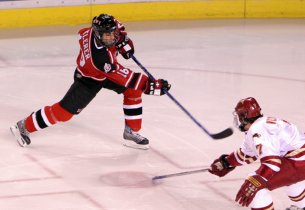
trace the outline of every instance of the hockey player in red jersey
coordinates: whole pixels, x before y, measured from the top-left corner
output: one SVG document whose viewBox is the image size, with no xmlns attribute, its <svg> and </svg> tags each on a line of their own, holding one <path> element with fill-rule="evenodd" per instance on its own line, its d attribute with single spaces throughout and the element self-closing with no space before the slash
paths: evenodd
<svg viewBox="0 0 305 210">
<path fill-rule="evenodd" d="M 260 160 L 260 167 L 254 172 L 249 175 L 244 182 L 237 193 L 235 201 L 244 206 L 250 206 L 252 210 L 274 210 L 273 202 L 270 191 L 279 188 L 284 187 L 287 195 L 293 204 L 285 210 L 305 210 L 305 134 L 298 130 L 298 128 L 293 124 L 281 119 L 272 117 L 263 117 L 260 106 L 254 98 L 248 96 L 248 98 L 240 100 L 235 108 L 235 121 L 240 130 L 245 133 L 245 138 L 241 147 L 236 151 L 228 155 L 224 154 L 215 160 L 211 165 L 209 172 L 220 177 L 224 176 L 233 170 L 238 166 L 249 164 L 258 159 Z"/>
<path fill-rule="evenodd" d="M 162 95 L 172 87 L 167 81 L 162 79 L 154 80 L 149 79 L 145 74 L 134 72 L 118 63 L 117 58 L 119 52 L 125 59 L 129 59 L 134 52 L 134 46 L 132 40 L 128 37 L 124 26 L 111 15 L 103 14 L 93 18 L 91 27 L 81 29 L 79 32 L 79 40 L 80 50 L 77 59 L 77 66 L 74 75 L 74 82 L 63 98 L 58 102 L 50 106 L 46 106 L 28 116 L 11 127 L 12 132 L 20 145 L 25 146 L 31 144 L 29 134 L 48 127 L 59 122 L 64 122 L 69 120 L 75 115 L 79 114 L 90 102 L 102 88 L 110 89 L 124 96 L 123 105 L 123 109 L 125 117 L 125 128 L 123 133 L 124 143 L 125 146 L 142 149 L 148 149 L 149 140 L 138 133 L 141 128 L 142 120 L 142 93 L 153 95 Z"/>
</svg>

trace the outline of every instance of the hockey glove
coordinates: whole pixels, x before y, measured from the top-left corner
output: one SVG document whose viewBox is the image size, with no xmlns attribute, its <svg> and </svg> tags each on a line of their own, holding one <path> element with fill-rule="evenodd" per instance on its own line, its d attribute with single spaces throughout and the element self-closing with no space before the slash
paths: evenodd
<svg viewBox="0 0 305 210">
<path fill-rule="evenodd" d="M 116 48 L 119 52 L 125 59 L 129 59 L 134 53 L 135 52 L 133 43 L 131 39 L 126 35 L 121 35 L 120 39 L 119 40 L 116 45 Z"/>
<path fill-rule="evenodd" d="M 230 172 L 236 168 L 231 166 L 230 165 L 226 158 L 227 158 L 228 155 L 227 154 L 223 154 L 212 163 L 210 167 L 209 172 L 217 176 L 222 177 L 229 173 Z"/>
<path fill-rule="evenodd" d="M 235 201 L 242 205 L 243 206 L 247 206 L 251 203 L 255 196 L 258 191 L 262 189 L 267 187 L 267 183 L 262 177 L 258 175 L 254 175 L 247 178 L 244 183 L 241 187 L 238 193 L 237 193 Z"/>
<path fill-rule="evenodd" d="M 156 95 L 158 96 L 163 95 L 168 91 L 170 90 L 171 86 L 166 80 L 161 79 L 155 80 L 151 80 L 149 79 L 146 84 L 146 86 L 144 92 L 145 94 L 152 95 Z"/>
</svg>

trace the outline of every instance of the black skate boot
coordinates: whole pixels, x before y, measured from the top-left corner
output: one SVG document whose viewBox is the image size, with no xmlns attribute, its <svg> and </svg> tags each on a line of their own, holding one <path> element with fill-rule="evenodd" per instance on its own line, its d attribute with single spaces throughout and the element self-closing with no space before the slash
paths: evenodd
<svg viewBox="0 0 305 210">
<path fill-rule="evenodd" d="M 24 123 L 25 123 L 24 120 L 21 120 L 14 125 L 10 127 L 10 129 L 12 133 L 15 137 L 18 143 L 21 147 L 24 147 L 30 144 L 31 142 L 30 138 L 29 137 L 29 133 L 26 129 Z"/>
<path fill-rule="evenodd" d="M 138 133 L 132 130 L 130 127 L 126 126 L 125 125 L 124 134 L 123 132 L 124 144 L 123 142 L 124 146 L 125 146 L 137 149 L 141 149 L 145 150 L 149 149 L 149 140 L 146 138 L 142 136 Z"/>
</svg>

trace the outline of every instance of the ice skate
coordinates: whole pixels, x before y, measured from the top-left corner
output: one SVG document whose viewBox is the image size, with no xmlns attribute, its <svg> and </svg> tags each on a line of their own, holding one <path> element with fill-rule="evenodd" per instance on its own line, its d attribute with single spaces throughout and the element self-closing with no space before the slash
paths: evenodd
<svg viewBox="0 0 305 210">
<path fill-rule="evenodd" d="M 30 138 L 29 137 L 29 133 L 26 129 L 24 124 L 24 120 L 21 120 L 14 125 L 10 127 L 10 129 L 12 133 L 15 137 L 18 143 L 21 147 L 24 147 L 30 144 L 31 142 Z"/>
<path fill-rule="evenodd" d="M 305 210 L 305 208 L 300 208 L 296 206 L 292 205 L 289 207 L 285 209 L 288 210 Z"/>
<path fill-rule="evenodd" d="M 123 132 L 124 144 L 123 142 L 124 146 L 125 146 L 137 149 L 141 149 L 145 150 L 149 149 L 149 140 L 146 138 L 142 136 L 138 133 L 132 130 L 130 127 L 126 126 L 125 125 L 124 134 Z"/>
</svg>

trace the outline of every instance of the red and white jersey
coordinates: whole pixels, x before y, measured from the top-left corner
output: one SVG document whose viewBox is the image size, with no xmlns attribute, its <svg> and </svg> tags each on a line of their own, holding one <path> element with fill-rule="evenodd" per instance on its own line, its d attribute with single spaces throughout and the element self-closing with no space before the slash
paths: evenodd
<svg viewBox="0 0 305 210">
<path fill-rule="evenodd" d="M 106 79 L 106 78 L 118 84 L 129 88 L 132 82 L 132 89 L 141 89 L 147 78 L 143 77 L 144 75 L 134 72 L 118 63 L 117 58 L 117 51 L 115 46 L 109 48 L 102 46 L 98 46 L 93 35 L 93 31 L 91 27 L 89 28 L 84 28 L 79 31 L 79 41 L 80 49 L 79 54 L 77 58 L 77 69 L 80 74 L 85 77 L 91 78 L 95 80 L 102 81 Z M 127 34 L 124 30 L 124 26 L 117 21 L 116 21 L 118 26 L 119 34 Z"/>
<path fill-rule="evenodd" d="M 250 128 L 245 134 L 245 139 L 242 145 L 234 154 L 234 158 L 230 158 L 233 165 L 241 165 L 250 163 L 260 158 L 261 163 L 261 167 L 255 172 L 267 179 L 273 176 L 276 172 L 280 171 L 281 161 L 282 158 L 286 158 L 295 161 L 299 161 L 299 163 L 305 166 L 305 134 L 298 130 L 298 128 L 293 124 L 281 119 L 270 117 L 261 117 L 252 124 Z"/>
</svg>

